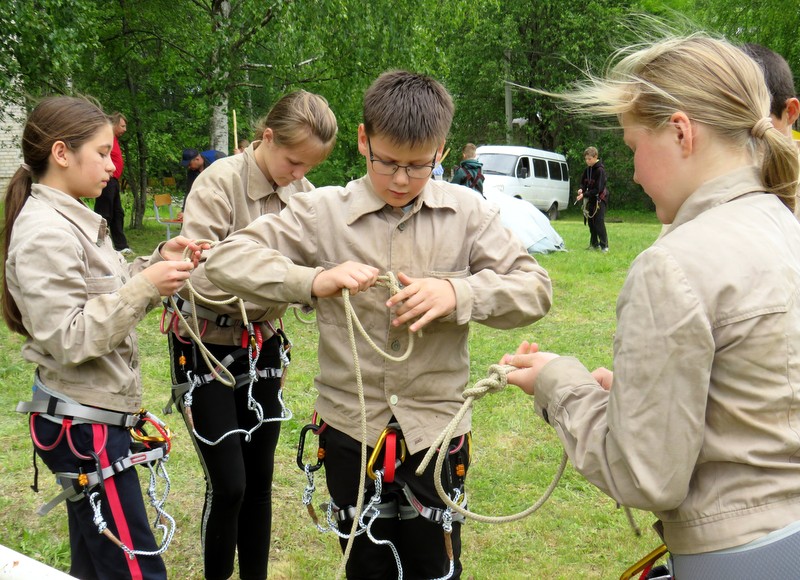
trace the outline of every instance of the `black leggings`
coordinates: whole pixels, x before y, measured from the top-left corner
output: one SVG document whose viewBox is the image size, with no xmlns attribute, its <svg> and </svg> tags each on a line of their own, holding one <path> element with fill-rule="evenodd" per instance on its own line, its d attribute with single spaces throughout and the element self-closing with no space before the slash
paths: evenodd
<svg viewBox="0 0 800 580">
<path fill-rule="evenodd" d="M 271 495 L 275 452 L 279 436 L 280 422 L 271 422 L 261 425 L 247 442 L 242 434 L 230 435 L 216 445 L 209 445 L 197 439 L 187 421 L 183 399 L 175 402 L 183 415 L 204 470 L 206 485 L 205 501 L 201 523 L 201 542 L 203 550 L 205 577 L 209 579 L 228 579 L 233 572 L 235 551 L 238 547 L 239 569 L 241 579 L 263 579 L 267 577 L 272 512 Z M 197 387 L 193 392 L 191 409 L 195 429 L 200 436 L 212 442 L 234 429 L 251 429 L 256 423 L 256 413 L 247 408 L 248 383 L 235 390 L 216 381 Z M 178 384 L 187 381 L 185 370 L 206 374 L 210 372 L 193 344 L 182 344 L 171 332 L 169 336 L 173 383 Z M 265 419 L 279 417 L 281 408 L 278 398 L 279 378 L 257 380 L 253 387 L 253 398 L 262 405 Z M 274 336 L 264 343 L 258 361 L 258 368 L 280 368 L 279 337 Z M 246 354 L 228 368 L 236 376 L 248 372 L 248 362 Z M 221 360 L 238 346 L 207 345 L 217 359 Z M 182 368 L 180 355 L 187 357 Z"/>
</svg>

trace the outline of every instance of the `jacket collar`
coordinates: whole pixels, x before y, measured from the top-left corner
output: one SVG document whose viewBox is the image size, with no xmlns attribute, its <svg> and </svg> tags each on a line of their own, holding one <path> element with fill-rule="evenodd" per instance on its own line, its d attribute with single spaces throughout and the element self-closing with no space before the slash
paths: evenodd
<svg viewBox="0 0 800 580">
<path fill-rule="evenodd" d="M 76 199 L 61 191 L 41 184 L 32 184 L 31 196 L 45 203 L 72 223 L 89 239 L 99 246 L 108 234 L 107 224 L 101 216 L 93 211 L 81 200 Z"/>
<path fill-rule="evenodd" d="M 253 141 L 242 154 L 247 173 L 247 195 L 251 200 L 256 201 L 271 195 L 276 192 L 272 185 L 260 169 L 255 159 L 254 151 L 257 146 L 261 144 L 261 141 Z M 287 200 L 280 194 L 280 187 L 277 193 L 285 204 Z"/>
<path fill-rule="evenodd" d="M 350 182 L 346 188 L 351 201 L 347 216 L 347 224 L 351 225 L 364 215 L 382 210 L 387 204 L 378 196 L 373 187 L 369 175 Z M 412 208 L 409 213 L 413 214 L 419 212 L 423 205 L 433 209 L 448 209 L 456 211 L 458 206 L 458 200 L 447 188 L 431 178 L 412 203 Z"/>
<path fill-rule="evenodd" d="M 683 204 L 679 209 L 673 222 L 669 228 L 670 230 L 697 217 L 704 212 L 723 204 L 749 194 L 765 192 L 765 187 L 761 181 L 759 168 L 755 166 L 746 166 L 715 178 L 701 185 Z"/>
</svg>

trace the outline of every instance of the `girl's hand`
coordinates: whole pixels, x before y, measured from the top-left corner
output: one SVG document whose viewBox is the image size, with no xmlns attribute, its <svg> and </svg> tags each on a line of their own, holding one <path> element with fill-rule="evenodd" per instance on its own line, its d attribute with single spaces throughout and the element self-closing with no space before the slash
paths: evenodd
<svg viewBox="0 0 800 580">
<path fill-rule="evenodd" d="M 192 252 L 191 259 L 193 265 L 196 266 L 200 259 L 203 250 L 208 250 L 211 246 L 207 243 L 199 245 L 193 241 L 182 236 L 178 236 L 167 241 L 161 248 L 160 253 L 165 260 L 174 261 L 179 261 L 184 260 L 184 252 L 187 247 L 191 248 Z"/>
<path fill-rule="evenodd" d="M 141 273 L 158 289 L 160 296 L 171 296 L 181 289 L 189 278 L 194 266 L 191 262 L 180 260 L 168 260 L 170 261 L 158 262 L 144 269 Z"/>
<path fill-rule="evenodd" d="M 525 392 L 530 395 L 534 395 L 534 386 L 539 373 L 544 366 L 553 359 L 558 358 L 557 354 L 545 352 L 539 352 L 537 343 L 530 343 L 527 341 L 523 341 L 518 348 L 514 355 L 507 354 L 502 357 L 500 364 L 516 366 L 519 370 L 511 371 L 508 375 L 508 383 L 518 386 Z"/>
</svg>

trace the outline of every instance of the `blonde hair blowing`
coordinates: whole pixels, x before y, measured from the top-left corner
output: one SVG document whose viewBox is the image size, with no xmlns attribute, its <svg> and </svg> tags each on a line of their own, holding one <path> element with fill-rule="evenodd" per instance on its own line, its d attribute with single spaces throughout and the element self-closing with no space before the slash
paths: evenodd
<svg viewBox="0 0 800 580">
<path fill-rule="evenodd" d="M 338 131 L 337 120 L 326 99 L 319 95 L 302 90 L 298 90 L 287 94 L 274 104 L 268 114 L 257 123 L 259 139 L 266 128 L 272 129 L 274 142 L 278 147 L 292 147 L 298 145 L 311 136 L 317 137 L 326 147 L 329 152 L 333 149 Z"/>
<path fill-rule="evenodd" d="M 770 126 L 764 131 L 752 131 L 769 113 L 770 99 L 760 67 L 746 54 L 726 41 L 698 34 L 684 37 L 671 37 L 646 46 L 634 46 L 616 53 L 618 62 L 611 67 L 603 79 L 590 75 L 587 83 L 568 93 L 554 95 L 567 101 L 567 108 L 577 113 L 620 117 L 628 113 L 646 127 L 656 130 L 667 125 L 673 113 L 683 111 L 693 121 L 704 124 L 715 134 L 735 147 L 747 148 L 761 156 L 761 178 L 766 189 L 780 198 L 787 207 L 794 211 L 800 167 L 796 149 L 781 133 Z"/>
</svg>

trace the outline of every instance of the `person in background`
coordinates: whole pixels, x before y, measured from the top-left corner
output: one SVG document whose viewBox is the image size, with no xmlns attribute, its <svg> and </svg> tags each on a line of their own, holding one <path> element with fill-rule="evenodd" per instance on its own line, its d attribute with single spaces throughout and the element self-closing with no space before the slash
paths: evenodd
<svg viewBox="0 0 800 580">
<path fill-rule="evenodd" d="M 462 150 L 462 160 L 456 170 L 451 183 L 462 185 L 473 189 L 479 192 L 483 197 L 483 189 L 484 177 L 482 173 L 482 163 L 477 160 L 476 153 L 477 147 L 472 143 L 467 143 Z"/>
<path fill-rule="evenodd" d="M 239 143 L 239 148 L 234 150 L 234 154 L 239 154 L 244 152 L 250 144 L 250 141 L 247 139 L 240 139 L 238 145 Z"/>
<path fill-rule="evenodd" d="M 515 355 L 506 355 L 500 362 L 518 367 L 507 379 L 533 396 L 535 409 L 556 431 L 576 469 L 620 504 L 654 512 L 659 520 L 656 527 L 671 554 L 672 574 L 679 580 L 777 580 L 795 575 L 800 547 L 800 307 L 800 224 L 794 216 L 799 170 L 797 151 L 770 118 L 770 98 L 760 66 L 742 51 L 726 42 L 698 34 L 632 47 L 604 79 L 591 78 L 583 89 L 564 95 L 573 110 L 616 117 L 622 124 L 624 140 L 633 153 L 634 179 L 654 202 L 658 217 L 666 227 L 661 236 L 634 260 L 618 300 L 612 371 L 600 368 L 590 373 L 577 359 L 539 351 L 539 345 L 523 341 Z"/>
<path fill-rule="evenodd" d="M 102 193 L 95 201 L 94 210 L 104 218 L 110 231 L 114 248 L 126 255 L 133 254 L 124 232 L 124 210 L 121 203 L 121 196 L 120 179 L 123 172 L 124 162 L 119 142 L 120 137 L 127 131 L 127 121 L 123 113 L 117 112 L 110 116 L 113 125 L 114 139 L 111 154 L 111 159 L 115 167 L 112 175 Z"/>
<path fill-rule="evenodd" d="M 761 67 L 770 96 L 770 114 L 774 127 L 790 139 L 793 139 L 792 130 L 794 124 L 800 115 L 800 104 L 795 91 L 793 74 L 786 60 L 779 54 L 764 46 L 753 43 L 748 43 L 741 46 L 742 50 L 757 62 Z"/>
<path fill-rule="evenodd" d="M 183 326 L 173 328 L 169 338 L 174 400 L 183 414 L 204 471 L 206 487 L 200 530 L 206 579 L 230 578 L 238 549 L 239 576 L 250 579 L 267 578 L 272 516 L 272 482 L 275 452 L 280 430 L 281 404 L 279 398 L 286 345 L 279 320 L 286 308 L 280 303 L 266 307 L 246 303 L 246 315 L 258 337 L 255 364 L 259 374 L 252 386 L 251 400 L 249 379 L 234 389 L 211 377 L 191 392 L 187 390 L 192 377 L 208 376 L 210 372 L 199 351 L 200 347 Z M 278 100 L 259 124 L 261 138 L 239 154 L 221 159 L 204 169 L 195 181 L 183 213 L 182 234 L 192 239 L 221 241 L 262 215 L 279 213 L 296 193 L 314 190 L 304 175 L 327 158 L 334 146 L 338 129 L 335 115 L 323 97 L 303 90 L 290 93 Z M 247 379 L 251 364 L 244 345 L 249 341 L 249 327 L 244 325 L 238 303 L 225 306 L 209 306 L 198 302 L 196 321 L 192 319 L 188 293 L 178 300 L 190 322 L 204 329 L 202 341 L 216 359 L 228 362 L 227 370 L 239 379 Z M 204 262 L 192 273 L 191 284 L 200 295 L 217 300 L 230 299 L 206 279 Z M 252 404 L 259 404 L 267 421 L 260 423 Z M 239 434 L 245 430 L 254 430 L 248 439 Z M 234 435 L 220 439 L 224 434 L 236 431 Z"/>
<path fill-rule="evenodd" d="M 584 152 L 584 158 L 587 166 L 584 170 L 581 177 L 581 186 L 578 190 L 576 201 L 587 199 L 584 208 L 584 214 L 590 230 L 590 246 L 586 249 L 593 249 L 608 253 L 608 239 L 605 222 L 608 198 L 607 179 L 604 165 L 600 160 L 597 148 L 590 146 Z"/>
</svg>

